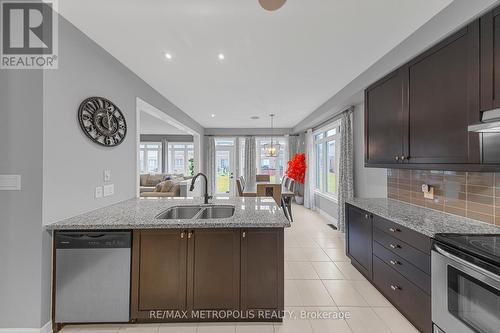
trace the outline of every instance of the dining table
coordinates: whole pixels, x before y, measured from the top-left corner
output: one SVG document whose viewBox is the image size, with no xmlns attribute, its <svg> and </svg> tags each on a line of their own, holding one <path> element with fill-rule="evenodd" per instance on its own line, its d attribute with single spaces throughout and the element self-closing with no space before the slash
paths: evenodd
<svg viewBox="0 0 500 333">
<path fill-rule="evenodd" d="M 281 182 L 273 181 L 256 181 L 254 182 L 248 182 L 243 190 L 243 196 L 269 197 L 273 197 L 275 199 L 276 203 L 281 204 L 281 189 L 282 185 Z"/>
</svg>

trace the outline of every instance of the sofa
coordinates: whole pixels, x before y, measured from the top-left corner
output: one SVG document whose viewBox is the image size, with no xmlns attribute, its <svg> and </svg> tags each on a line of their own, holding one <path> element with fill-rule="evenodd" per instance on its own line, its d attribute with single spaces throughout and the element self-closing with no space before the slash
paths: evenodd
<svg viewBox="0 0 500 333">
<path fill-rule="evenodd" d="M 180 196 L 180 182 L 191 178 L 193 177 L 185 177 L 181 174 L 140 174 L 140 197 L 176 197 Z"/>
</svg>

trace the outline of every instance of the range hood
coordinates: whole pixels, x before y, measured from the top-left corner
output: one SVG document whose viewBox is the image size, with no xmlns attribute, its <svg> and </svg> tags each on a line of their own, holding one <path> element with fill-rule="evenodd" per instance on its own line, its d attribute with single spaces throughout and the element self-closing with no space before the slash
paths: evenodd
<svg viewBox="0 0 500 333">
<path fill-rule="evenodd" d="M 468 126 L 468 132 L 493 133 L 500 133 L 500 109 L 493 109 L 495 110 L 486 111 L 482 113 L 482 118 L 480 123 L 474 124 Z"/>
</svg>

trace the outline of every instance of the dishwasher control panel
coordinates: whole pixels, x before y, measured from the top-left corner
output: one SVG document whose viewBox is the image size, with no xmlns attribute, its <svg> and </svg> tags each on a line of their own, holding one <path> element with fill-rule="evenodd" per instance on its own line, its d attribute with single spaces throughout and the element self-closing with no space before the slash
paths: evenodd
<svg viewBox="0 0 500 333">
<path fill-rule="evenodd" d="M 56 249 L 85 248 L 131 248 L 131 233 L 128 231 L 106 232 L 90 232 L 58 231 L 55 236 L 55 241 Z"/>
</svg>

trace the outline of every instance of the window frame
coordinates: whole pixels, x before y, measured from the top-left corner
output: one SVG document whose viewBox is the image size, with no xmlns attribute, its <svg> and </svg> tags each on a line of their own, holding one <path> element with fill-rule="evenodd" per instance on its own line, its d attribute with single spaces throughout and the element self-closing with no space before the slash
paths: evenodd
<svg viewBox="0 0 500 333">
<path fill-rule="evenodd" d="M 194 142 L 168 142 L 166 152 L 166 165 L 167 163 L 166 173 L 172 174 L 179 173 L 175 171 L 175 152 L 179 151 L 183 152 L 184 158 L 184 171 L 182 172 L 184 176 L 189 176 L 189 154 L 190 150 L 194 159 Z M 174 148 L 175 145 L 184 145 L 184 148 Z M 188 147 L 190 145 L 193 147 Z"/>
<path fill-rule="evenodd" d="M 318 195 L 337 202 L 338 200 L 338 185 L 339 181 L 338 176 L 340 149 L 340 145 L 341 135 L 340 130 L 341 120 L 338 120 L 312 132 L 314 154 L 316 165 L 314 184 L 314 192 Z M 335 192 L 333 193 L 328 192 L 328 177 L 329 171 L 328 144 L 333 141 L 335 142 Z M 319 163 L 318 154 L 318 145 L 321 145 L 323 163 Z M 335 134 L 328 135 L 328 132 L 336 129 Z M 317 180 L 321 178 L 321 183 L 318 188 Z M 322 175 L 318 174 L 321 169 Z M 316 139 L 317 136 L 321 138 Z"/>
<path fill-rule="evenodd" d="M 140 172 L 142 174 L 147 174 L 156 173 L 154 174 L 162 173 L 163 168 L 162 161 L 162 157 L 163 143 L 159 141 L 141 141 L 139 147 L 140 153 L 144 154 L 143 155 L 143 159 Z M 148 151 L 153 151 L 157 152 L 158 160 L 158 171 L 153 172 L 149 170 L 148 157 Z M 158 145 L 158 148 L 149 148 L 148 145 Z M 140 162 L 140 156 L 139 158 L 139 164 Z"/>
</svg>

